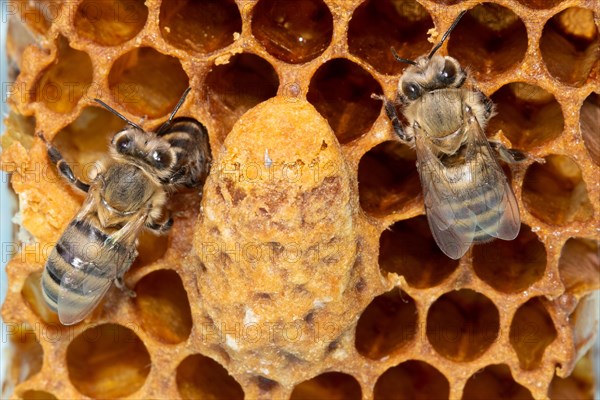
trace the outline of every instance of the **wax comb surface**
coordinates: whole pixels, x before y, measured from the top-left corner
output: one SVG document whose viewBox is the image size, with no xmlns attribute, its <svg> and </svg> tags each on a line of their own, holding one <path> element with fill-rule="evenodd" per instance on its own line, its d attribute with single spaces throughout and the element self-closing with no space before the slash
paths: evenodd
<svg viewBox="0 0 600 400">
<path fill-rule="evenodd" d="M 588 350 L 594 338 L 598 317 L 600 193 L 598 10 L 593 0 L 507 0 L 477 4 L 471 1 L 393 0 L 124 1 L 13 2 L 7 50 L 12 66 L 11 111 L 2 141 L 4 169 L 13 171 L 11 185 L 20 198 L 22 225 L 39 243 L 22 249 L 8 265 L 9 291 L 2 313 L 15 338 L 24 341 L 13 365 L 14 397 L 21 398 L 294 398 L 358 399 L 419 398 L 591 398 L 593 381 Z M 113 288 L 94 314 L 75 327 L 61 328 L 43 306 L 38 281 L 47 253 L 83 200 L 57 177 L 35 132 L 40 130 L 73 162 L 83 167 L 105 153 L 107 141 L 123 123 L 92 100 L 97 97 L 145 128 L 158 128 L 188 85 L 193 89 L 178 115 L 195 118 L 208 128 L 214 163 L 202 197 L 191 191 L 173 196 L 169 206 L 176 222 L 166 237 L 142 236 L 136 263 L 124 279 L 138 294 L 132 301 Z M 489 136 L 499 131 L 514 146 L 546 161 L 505 169 L 520 206 L 522 224 L 518 238 L 475 246 L 458 262 L 443 255 L 435 244 L 425 219 L 414 151 L 399 143 L 375 93 L 394 99 L 403 65 L 395 61 L 389 49 L 393 46 L 401 57 L 413 59 L 427 52 L 462 10 L 469 10 L 439 52 L 455 57 L 496 105 L 497 113 L 486 130 Z"/>
</svg>

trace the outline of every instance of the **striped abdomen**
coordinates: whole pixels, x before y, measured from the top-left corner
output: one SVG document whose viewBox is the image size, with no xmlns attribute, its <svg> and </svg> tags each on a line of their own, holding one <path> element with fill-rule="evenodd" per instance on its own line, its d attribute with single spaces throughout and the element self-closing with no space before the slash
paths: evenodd
<svg viewBox="0 0 600 400">
<path fill-rule="evenodd" d="M 196 120 L 190 118 L 182 117 L 174 120 L 171 127 L 165 132 L 158 135 L 168 141 L 171 146 L 175 151 L 177 156 L 177 161 L 173 170 L 173 174 L 166 183 L 173 185 L 184 185 L 188 187 L 197 187 L 203 185 L 210 170 L 210 164 L 212 160 L 208 135 L 206 128 Z"/>
<path fill-rule="evenodd" d="M 503 172 L 497 165 L 482 165 L 475 168 L 467 163 L 459 167 L 454 167 L 452 172 L 458 177 L 463 176 L 452 183 L 454 196 L 447 199 L 454 212 L 456 226 L 474 229 L 473 242 L 486 242 L 494 238 L 513 239 L 516 233 L 506 232 L 508 224 L 518 226 L 519 222 L 515 224 L 511 221 L 504 220 L 516 218 L 508 213 L 506 208 L 517 203 Z"/>
<path fill-rule="evenodd" d="M 78 314 L 80 310 L 85 310 L 99 301 L 117 275 L 118 271 L 127 270 L 133 261 L 130 257 L 131 250 L 119 244 L 107 245 L 108 235 L 86 220 L 73 220 L 67 227 L 65 231 L 51 252 L 45 266 L 42 276 L 42 288 L 45 301 L 52 310 L 65 313 L 69 315 Z M 66 300 L 61 301 L 61 297 Z"/>
</svg>

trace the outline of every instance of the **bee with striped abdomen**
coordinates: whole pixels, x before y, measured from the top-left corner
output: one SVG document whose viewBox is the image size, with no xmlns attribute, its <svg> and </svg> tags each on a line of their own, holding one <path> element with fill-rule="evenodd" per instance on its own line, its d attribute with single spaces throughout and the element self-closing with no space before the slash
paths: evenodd
<svg viewBox="0 0 600 400">
<path fill-rule="evenodd" d="M 392 49 L 394 56 L 398 61 L 410 64 L 401 77 L 398 84 L 398 96 L 407 125 L 402 127 L 393 102 L 379 96 L 372 96 L 384 101 L 385 110 L 399 139 L 417 150 L 417 167 L 420 177 L 428 222 L 434 238 L 440 249 L 449 257 L 455 259 L 462 257 L 472 244 L 489 241 L 495 238 L 511 240 L 517 237 L 520 227 L 519 205 L 494 152 L 502 159 L 510 163 L 521 162 L 527 158 L 525 154 L 516 150 L 508 149 L 499 142 L 488 141 L 484 133 L 485 126 L 493 113 L 493 102 L 476 88 L 456 59 L 435 54 L 466 12 L 463 11 L 429 54 L 414 60 L 403 59 Z"/>
<path fill-rule="evenodd" d="M 65 325 L 74 324 L 84 319 L 101 300 L 114 281 L 116 286 L 132 297 L 136 294 L 124 285 L 123 277 L 137 256 L 138 236 L 142 229 L 147 229 L 157 234 L 167 233 L 173 223 L 172 217 L 163 215 L 163 210 L 169 194 L 179 186 L 202 187 L 209 172 L 211 157 L 207 131 L 203 125 L 190 118 L 173 118 L 189 92 L 188 88 L 166 122 L 155 133 L 147 132 L 99 100 L 96 101 L 125 121 L 129 125 L 114 135 L 110 143 L 108 159 L 97 163 L 91 182 L 87 184 L 77 178 L 58 150 L 40 134 L 37 135 L 46 143 L 49 160 L 55 163 L 60 174 L 76 188 L 88 194 L 80 210 L 69 224 L 51 252 L 44 268 L 41 284 L 45 301 L 51 309 L 57 312 L 60 320 Z"/>
</svg>

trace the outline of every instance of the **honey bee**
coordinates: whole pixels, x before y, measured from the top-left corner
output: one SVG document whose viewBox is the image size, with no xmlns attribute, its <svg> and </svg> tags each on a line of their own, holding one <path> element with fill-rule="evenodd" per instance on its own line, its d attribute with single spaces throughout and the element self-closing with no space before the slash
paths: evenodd
<svg viewBox="0 0 600 400">
<path fill-rule="evenodd" d="M 509 163 L 523 162 L 528 156 L 518 150 L 508 149 L 499 142 L 487 139 L 483 131 L 494 112 L 494 106 L 491 100 L 476 88 L 473 81 L 467 79 L 467 73 L 453 57 L 434 55 L 450 34 L 466 11 L 462 11 L 428 55 L 424 55 L 413 61 L 399 57 L 392 47 L 395 60 L 409 64 L 398 83 L 398 102 L 402 107 L 402 113 L 408 123 L 404 127 L 400 121 L 394 103 L 381 96 L 372 96 L 383 101 L 386 112 L 395 132 L 401 141 L 416 149 L 418 170 L 423 191 L 424 204 L 429 225 L 437 245 L 449 258 L 456 259 L 462 257 L 473 243 L 486 242 L 495 239 L 512 240 L 518 235 L 520 227 L 519 211 L 515 196 L 495 155 Z"/>
<path fill-rule="evenodd" d="M 126 127 L 114 135 L 109 146 L 109 159 L 97 162 L 90 184 L 85 183 L 77 178 L 58 150 L 39 133 L 47 148 L 48 157 L 57 167 L 59 174 L 79 190 L 88 194 L 80 210 L 69 224 L 51 252 L 45 265 L 41 281 L 43 296 L 48 306 L 57 313 L 62 324 L 71 325 L 83 320 L 101 300 L 114 281 L 115 285 L 132 298 L 136 293 L 124 285 L 123 277 L 137 256 L 138 235 L 144 228 L 156 234 L 166 233 L 174 222 L 170 216 L 163 215 L 163 210 L 169 194 L 180 186 L 202 187 L 209 172 L 211 157 L 207 131 L 203 125 L 189 117 L 172 120 L 189 92 L 188 87 L 165 123 L 155 132 L 147 132 L 98 99 L 95 100 L 127 123 Z"/>
</svg>

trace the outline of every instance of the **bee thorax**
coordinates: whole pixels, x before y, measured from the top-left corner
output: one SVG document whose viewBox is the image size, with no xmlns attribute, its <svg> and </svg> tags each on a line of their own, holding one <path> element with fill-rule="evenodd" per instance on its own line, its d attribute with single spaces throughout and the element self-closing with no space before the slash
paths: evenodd
<svg viewBox="0 0 600 400">
<path fill-rule="evenodd" d="M 416 111 L 415 120 L 418 120 L 424 131 L 428 133 L 431 137 L 442 138 L 453 134 L 459 130 L 463 124 L 463 101 L 460 90 L 447 89 L 434 91 L 422 96 L 412 109 Z"/>
<path fill-rule="evenodd" d="M 115 213 L 126 214 L 136 213 L 152 196 L 155 191 L 155 185 L 147 175 L 140 169 L 133 165 L 121 164 L 116 164 L 107 169 L 104 179 L 106 183 L 101 193 L 101 200 L 106 209 Z"/>
</svg>

